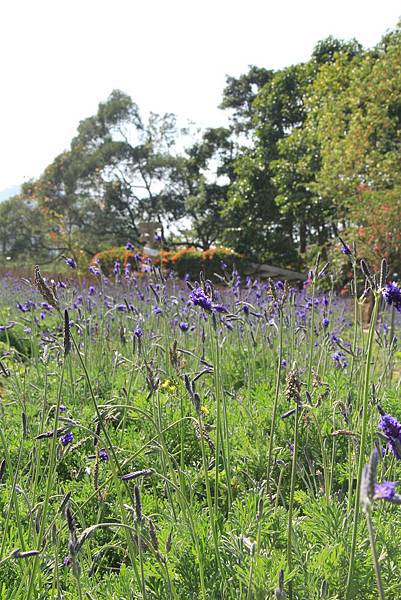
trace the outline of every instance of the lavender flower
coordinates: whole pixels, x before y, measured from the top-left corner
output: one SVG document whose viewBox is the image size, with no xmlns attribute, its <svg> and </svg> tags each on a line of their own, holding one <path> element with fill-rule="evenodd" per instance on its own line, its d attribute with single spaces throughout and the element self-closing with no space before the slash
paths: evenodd
<svg viewBox="0 0 401 600">
<path fill-rule="evenodd" d="M 340 368 L 343 369 L 347 367 L 348 365 L 347 361 L 345 359 L 345 354 L 342 352 L 337 351 L 332 354 L 332 359 L 334 360 L 336 368 Z"/>
<path fill-rule="evenodd" d="M 77 265 L 73 258 L 68 258 L 68 257 L 64 259 L 66 263 L 70 268 L 75 269 Z"/>
<path fill-rule="evenodd" d="M 125 246 L 127 250 L 132 250 L 134 249 L 134 245 L 130 242 L 127 242 L 126 246 Z"/>
<path fill-rule="evenodd" d="M 199 287 L 194 289 L 191 293 L 189 297 L 193 304 L 199 306 L 208 311 L 211 311 L 212 307 L 212 302 L 210 298 L 206 294 L 202 288 Z"/>
<path fill-rule="evenodd" d="M 380 484 L 375 484 L 374 489 L 374 493 L 373 500 L 386 500 L 391 501 L 395 494 L 396 482 L 385 481 Z"/>
<path fill-rule="evenodd" d="M 134 331 L 134 336 L 138 338 L 142 337 L 143 333 L 143 331 L 139 325 L 137 325 Z"/>
<path fill-rule="evenodd" d="M 380 420 L 379 427 L 382 431 L 387 440 L 389 447 L 394 455 L 397 459 L 401 459 L 401 425 L 398 420 L 390 415 L 383 415 Z"/>
<path fill-rule="evenodd" d="M 393 305 L 397 311 L 401 312 L 401 290 L 395 282 L 390 282 L 385 285 L 382 293 L 385 300 L 389 305 Z"/>
<path fill-rule="evenodd" d="M 350 254 L 351 256 L 351 251 L 349 247 L 346 243 L 342 242 L 341 252 L 344 254 L 349 256 Z"/>
<path fill-rule="evenodd" d="M 113 272 L 115 276 L 116 275 L 120 274 L 121 267 L 119 259 L 114 262 Z"/>
<path fill-rule="evenodd" d="M 179 328 L 182 330 L 180 331 L 186 332 L 189 328 L 189 326 L 187 322 L 182 321 L 181 323 L 180 321 Z"/>
<path fill-rule="evenodd" d="M 102 461 L 107 461 L 109 460 L 109 456 L 108 453 L 105 448 L 101 448 L 103 449 L 99 450 L 99 459 Z"/>
<path fill-rule="evenodd" d="M 73 436 L 72 432 L 68 432 L 66 433 L 60 437 L 61 444 L 65 446 L 69 444 L 73 441 Z"/>
<path fill-rule="evenodd" d="M 325 330 L 328 327 L 330 322 L 329 321 L 327 318 L 324 318 L 322 321 L 322 326 Z"/>
</svg>

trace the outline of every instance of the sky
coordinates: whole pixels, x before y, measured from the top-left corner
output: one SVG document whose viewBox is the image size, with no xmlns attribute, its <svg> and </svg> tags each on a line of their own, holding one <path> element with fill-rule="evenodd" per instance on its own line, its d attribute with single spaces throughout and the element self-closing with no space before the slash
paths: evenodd
<svg viewBox="0 0 401 600">
<path fill-rule="evenodd" d="M 275 69 L 308 60 L 316 42 L 330 35 L 343 39 L 355 38 L 366 47 L 374 46 L 386 31 L 395 27 L 401 15 L 400 0 L 330 0 L 87 0 L 3 0 L 0 4 L 0 54 L 2 58 L 0 74 L 0 190 L 38 176 L 54 158 L 68 147 L 80 120 L 95 114 L 99 102 L 106 100 L 112 89 L 120 89 L 129 94 L 143 112 L 174 112 L 182 125 L 189 120 L 203 127 L 225 124 L 227 117 L 219 108 L 226 75 L 239 76 L 252 64 Z"/>
</svg>

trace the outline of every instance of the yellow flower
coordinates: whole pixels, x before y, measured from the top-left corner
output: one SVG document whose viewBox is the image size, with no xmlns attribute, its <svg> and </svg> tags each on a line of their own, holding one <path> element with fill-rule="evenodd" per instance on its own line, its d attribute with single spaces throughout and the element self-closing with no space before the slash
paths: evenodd
<svg viewBox="0 0 401 600">
<path fill-rule="evenodd" d="M 202 405 L 201 408 L 202 413 L 206 416 L 210 415 L 209 414 L 209 409 L 206 407 L 208 406 Z"/>
<path fill-rule="evenodd" d="M 167 390 L 167 387 L 168 389 L 171 383 L 172 382 L 168 379 L 166 380 L 162 383 L 160 387 L 163 391 Z"/>
<path fill-rule="evenodd" d="M 171 384 L 168 388 L 168 392 L 171 394 L 174 394 L 176 390 L 176 386 L 172 385 Z"/>
</svg>

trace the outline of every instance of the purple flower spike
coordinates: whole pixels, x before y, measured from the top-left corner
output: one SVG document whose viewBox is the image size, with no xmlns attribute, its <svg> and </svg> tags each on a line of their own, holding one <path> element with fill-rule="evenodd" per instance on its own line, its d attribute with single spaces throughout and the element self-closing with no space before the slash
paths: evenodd
<svg viewBox="0 0 401 600">
<path fill-rule="evenodd" d="M 202 288 L 199 287 L 194 289 L 191 293 L 189 297 L 193 304 L 200 306 L 204 309 L 208 311 L 212 310 L 212 303 L 211 299 L 207 296 Z"/>
<path fill-rule="evenodd" d="M 341 252 L 346 255 L 351 255 L 351 251 L 349 247 L 346 243 L 343 243 L 341 248 Z"/>
<path fill-rule="evenodd" d="M 107 461 L 109 460 L 109 456 L 106 450 L 104 448 L 99 451 L 99 459 L 102 461 Z"/>
<path fill-rule="evenodd" d="M 181 331 L 186 332 L 189 328 L 189 327 L 188 323 L 183 321 L 183 322 L 180 323 L 179 326 L 181 330 Z"/>
<path fill-rule="evenodd" d="M 385 285 L 383 292 L 383 296 L 385 300 L 389 305 L 393 305 L 397 311 L 401 312 L 401 290 L 395 282 L 390 282 Z"/>
<path fill-rule="evenodd" d="M 75 269 L 77 265 L 73 258 L 65 258 L 65 261 L 68 266 L 73 269 Z"/>
<path fill-rule="evenodd" d="M 398 420 L 390 415 L 383 415 L 380 420 L 379 427 L 383 432 L 388 442 L 388 446 L 394 455 L 397 459 L 401 459 L 401 425 Z"/>
<path fill-rule="evenodd" d="M 61 444 L 65 446 L 69 444 L 73 441 L 73 436 L 72 432 L 68 432 L 66 433 L 60 437 Z"/>
<path fill-rule="evenodd" d="M 375 484 L 374 489 L 374 493 L 373 500 L 386 500 L 391 501 L 395 494 L 396 482 L 385 481 L 380 484 Z"/>
</svg>

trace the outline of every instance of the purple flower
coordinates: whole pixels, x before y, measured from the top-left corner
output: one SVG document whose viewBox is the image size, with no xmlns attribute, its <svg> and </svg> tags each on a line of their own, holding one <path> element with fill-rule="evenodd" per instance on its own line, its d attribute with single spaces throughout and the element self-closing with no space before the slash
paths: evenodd
<svg viewBox="0 0 401 600">
<path fill-rule="evenodd" d="M 113 271 L 114 275 L 118 275 L 120 273 L 121 267 L 119 259 L 118 261 L 117 259 L 114 263 Z"/>
<path fill-rule="evenodd" d="M 326 329 L 329 325 L 329 320 L 326 318 L 325 317 L 322 321 L 322 327 Z"/>
<path fill-rule="evenodd" d="M 281 363 L 281 367 L 284 368 L 288 367 L 287 366 L 287 362 L 286 359 L 282 359 Z"/>
<path fill-rule="evenodd" d="M 346 255 L 351 255 L 351 251 L 349 247 L 346 243 L 342 243 L 341 252 Z"/>
<path fill-rule="evenodd" d="M 77 265 L 73 258 L 65 258 L 65 261 L 68 266 L 73 269 L 75 269 Z"/>
<path fill-rule="evenodd" d="M 143 331 L 140 326 L 137 325 L 134 331 L 134 336 L 138 338 L 142 337 L 143 333 Z"/>
<path fill-rule="evenodd" d="M 60 437 L 61 444 L 65 446 L 69 444 L 73 441 L 73 436 L 72 432 L 68 432 L 64 434 Z"/>
<path fill-rule="evenodd" d="M 163 314 L 163 310 L 158 306 L 154 306 L 152 310 L 155 315 Z"/>
<path fill-rule="evenodd" d="M 94 275 L 96 276 L 100 275 L 100 270 L 98 268 L 91 265 L 88 268 L 89 272 Z"/>
<path fill-rule="evenodd" d="M 134 249 L 134 245 L 130 242 L 127 242 L 126 247 L 127 250 L 132 250 Z"/>
<path fill-rule="evenodd" d="M 401 290 L 395 282 L 390 282 L 385 285 L 383 292 L 383 296 L 385 300 L 389 305 L 393 305 L 397 311 L 401 312 Z"/>
<path fill-rule="evenodd" d="M 179 328 L 182 330 L 180 331 L 186 332 L 189 328 L 189 326 L 187 322 L 182 321 L 181 323 L 180 321 Z"/>
<path fill-rule="evenodd" d="M 397 459 L 401 459 L 401 425 L 398 420 L 390 415 L 383 415 L 380 420 L 379 427 L 382 431 L 387 440 L 389 447 L 394 455 Z"/>
<path fill-rule="evenodd" d="M 28 312 L 30 309 L 30 307 L 26 304 L 17 303 L 17 305 L 16 305 L 19 310 L 24 313 Z"/>
<path fill-rule="evenodd" d="M 89 297 L 90 296 L 94 295 L 96 290 L 95 291 L 95 287 L 91 285 L 89 288 L 88 293 Z"/>
<path fill-rule="evenodd" d="M 336 368 L 340 368 L 343 369 L 347 367 L 348 365 L 347 361 L 345 359 L 345 354 L 342 352 L 337 351 L 332 354 L 332 359 L 334 360 Z"/>
<path fill-rule="evenodd" d="M 208 311 L 212 310 L 212 302 L 210 298 L 206 294 L 202 288 L 198 287 L 191 292 L 189 297 L 193 304 L 200 306 L 204 309 Z"/>
<path fill-rule="evenodd" d="M 65 405 L 61 404 L 59 408 L 60 412 L 62 413 L 66 412 L 66 408 Z"/>
<path fill-rule="evenodd" d="M 108 453 L 105 448 L 102 448 L 99 452 L 99 459 L 102 461 L 107 461 L 109 460 L 109 456 Z"/>
<path fill-rule="evenodd" d="M 373 500 L 386 500 L 391 501 L 395 494 L 396 482 L 385 481 L 380 484 L 375 484 L 374 489 L 374 493 Z"/>
<path fill-rule="evenodd" d="M 121 304 L 117 304 L 116 306 L 116 310 L 120 312 L 125 312 L 127 309 L 126 305 L 122 303 Z"/>
</svg>

